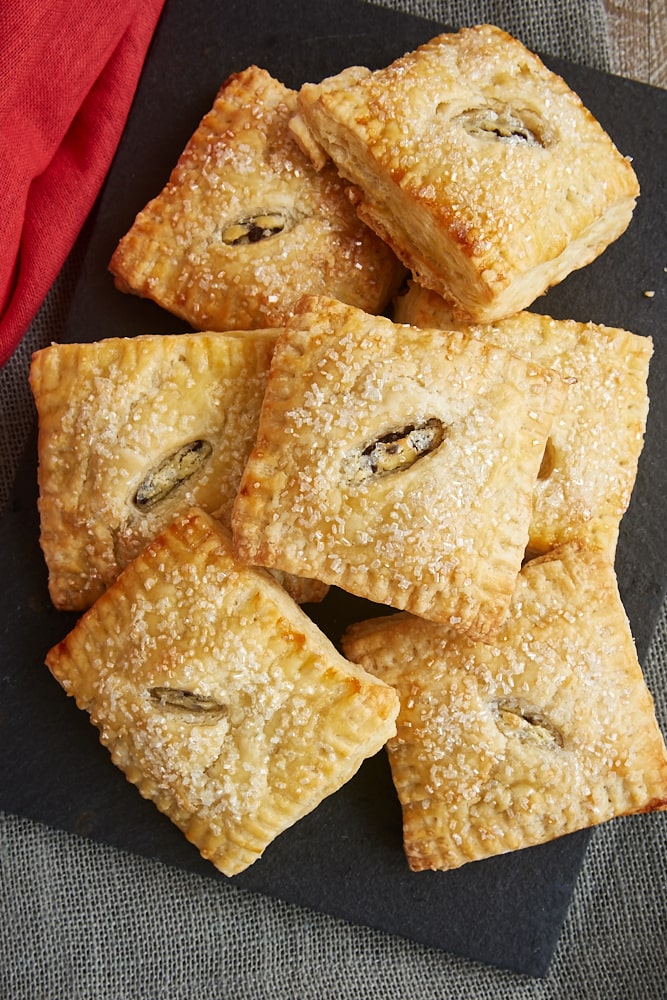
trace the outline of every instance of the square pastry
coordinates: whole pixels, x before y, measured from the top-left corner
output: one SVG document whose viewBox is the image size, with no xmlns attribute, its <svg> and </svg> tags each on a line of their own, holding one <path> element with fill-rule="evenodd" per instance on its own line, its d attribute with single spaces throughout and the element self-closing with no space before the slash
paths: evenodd
<svg viewBox="0 0 667 1000">
<path fill-rule="evenodd" d="M 516 590 L 510 616 L 493 644 L 476 643 L 450 629 L 403 614 L 353 624 L 343 637 L 344 654 L 398 689 L 401 703 L 396 736 L 387 744 L 392 774 L 402 807 L 405 852 L 412 870 L 456 868 L 471 861 L 535 845 L 625 814 L 667 808 L 667 750 L 655 716 L 652 698 L 645 684 L 610 560 L 603 552 L 571 543 L 524 565 Z"/>
<path fill-rule="evenodd" d="M 59 344 L 34 354 L 29 375 L 38 413 L 40 541 L 49 572 L 49 591 L 56 608 L 82 611 L 104 592 L 125 565 L 181 511 L 196 504 L 228 521 L 241 474 L 254 440 L 276 332 L 268 330 L 224 335 L 207 333 L 108 339 L 88 344 Z M 322 584 L 285 580 L 297 599 L 316 599 L 324 594 Z"/>
<path fill-rule="evenodd" d="M 332 166 L 318 174 L 293 139 L 287 124 L 296 107 L 296 93 L 272 78 L 265 70 L 253 66 L 229 78 L 186 146 L 164 189 L 142 210 L 118 246 L 109 265 L 119 289 L 147 297 L 200 330 L 224 330 L 279 326 L 290 315 L 293 303 L 304 293 L 326 292 L 370 311 L 381 311 L 405 273 L 392 252 L 370 229 L 360 222 L 345 193 L 345 186 Z"/>
<path fill-rule="evenodd" d="M 260 419 L 257 440 L 244 471 L 232 515 L 235 550 L 242 560 L 333 583 L 356 595 L 484 635 L 497 629 L 505 617 L 527 543 L 533 491 L 551 425 L 565 398 L 568 386 L 557 374 L 465 334 L 403 326 L 324 297 L 306 297 L 276 343 Z"/>
<path fill-rule="evenodd" d="M 540 554 L 562 543 L 579 538 L 606 549 L 613 557 L 621 520 L 629 504 L 644 440 L 649 404 L 647 382 L 653 347 L 651 338 L 597 324 L 555 319 L 525 311 L 490 324 L 457 324 L 450 305 L 436 293 L 410 282 L 407 292 L 394 300 L 393 317 L 396 321 L 431 328 L 459 329 L 497 344 L 522 357 L 555 370 L 570 383 L 566 404 L 552 426 L 534 492 L 534 507 L 530 527 L 529 550 Z"/>
<path fill-rule="evenodd" d="M 635 172 L 575 93 L 517 40 L 492 25 L 483 25 L 439 36 L 375 73 L 358 67 L 301 89 L 292 130 L 317 165 L 328 155 L 356 189 L 357 209 L 361 218 L 387 241 L 418 281 L 452 301 L 462 317 L 488 321 L 513 314 L 531 304 L 546 289 L 599 255 L 629 224 L 639 190 Z"/>
<path fill-rule="evenodd" d="M 335 791 L 394 733 L 399 701 L 394 690 L 345 659 L 267 572 L 239 565 L 232 557 L 228 532 L 204 512 L 194 509 L 174 521 L 127 569 L 76 625 L 72 632 L 46 655 L 48 668 L 80 708 L 88 712 L 113 760 L 145 798 L 152 800 L 221 872 L 232 876 L 251 865 L 275 838 Z"/>
</svg>

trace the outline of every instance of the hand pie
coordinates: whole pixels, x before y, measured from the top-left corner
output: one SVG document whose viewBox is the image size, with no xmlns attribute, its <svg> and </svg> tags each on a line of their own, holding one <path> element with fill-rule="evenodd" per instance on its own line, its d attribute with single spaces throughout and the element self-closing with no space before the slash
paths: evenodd
<svg viewBox="0 0 667 1000">
<path fill-rule="evenodd" d="M 437 37 L 376 73 L 357 67 L 300 90 L 293 133 L 317 165 L 329 154 L 343 176 L 355 185 L 358 215 L 389 244 L 419 282 L 453 302 L 461 318 L 489 321 L 513 314 L 529 305 L 550 286 L 597 257 L 629 225 L 639 188 L 631 165 L 569 87 L 521 43 L 496 27 L 484 25 Z"/>
<path fill-rule="evenodd" d="M 235 551 L 242 560 L 333 583 L 354 594 L 485 635 L 498 628 L 506 613 L 527 542 L 533 489 L 554 416 L 562 405 L 568 387 L 556 374 L 464 334 L 402 326 L 323 297 L 304 298 L 275 347 L 255 445 L 245 468 L 232 514 Z"/>
<path fill-rule="evenodd" d="M 535 490 L 528 549 L 538 554 L 577 537 L 606 549 L 613 558 L 621 521 L 631 497 L 644 440 L 648 409 L 647 378 L 653 346 L 650 338 L 596 324 L 554 319 L 527 312 L 490 324 L 478 325 L 456 323 L 449 305 L 435 293 L 411 283 L 406 294 L 395 297 L 393 320 L 425 327 L 458 328 L 558 372 L 570 382 L 566 404 L 552 426 Z"/>
<path fill-rule="evenodd" d="M 508 620 L 493 644 L 475 643 L 449 629 L 404 614 L 353 624 L 343 638 L 344 654 L 398 689 L 401 701 L 396 737 L 388 743 L 392 774 L 402 806 L 405 851 L 412 870 L 456 868 L 468 862 L 534 845 L 621 815 L 667 808 L 667 754 L 637 657 L 611 563 L 606 554 L 572 543 L 526 564 L 520 576 Z"/>
<path fill-rule="evenodd" d="M 113 255 L 110 265 L 118 289 L 147 297 L 200 330 L 222 330 L 280 326 L 291 313 L 293 302 L 306 292 L 326 292 L 370 311 L 381 311 L 405 274 L 391 250 L 358 220 L 333 165 L 318 175 L 287 129 L 297 96 L 261 69 L 252 67 L 229 78 L 187 145 L 163 191 L 141 211 Z"/>
<path fill-rule="evenodd" d="M 193 510 L 180 517 L 142 553 L 83 617 L 68 636 L 48 653 L 46 663 L 63 687 L 90 716 L 114 762 L 145 797 L 152 800 L 223 874 L 234 875 L 254 862 L 273 839 L 344 784 L 394 732 L 399 699 L 391 688 L 347 661 L 270 576 L 263 571 L 238 565 L 231 556 L 229 534 L 201 511 Z"/>
<path fill-rule="evenodd" d="M 195 504 L 229 522 L 231 507 L 247 457 L 254 442 L 276 331 L 256 331 L 243 334 L 190 334 L 107 339 L 95 343 L 53 345 L 34 354 L 30 376 L 38 413 L 40 540 L 49 573 L 49 592 L 58 609 L 81 610 L 90 606 L 115 579 L 122 568 L 181 511 Z M 294 581 L 294 596 L 311 601 L 323 597 L 322 584 Z"/>
</svg>

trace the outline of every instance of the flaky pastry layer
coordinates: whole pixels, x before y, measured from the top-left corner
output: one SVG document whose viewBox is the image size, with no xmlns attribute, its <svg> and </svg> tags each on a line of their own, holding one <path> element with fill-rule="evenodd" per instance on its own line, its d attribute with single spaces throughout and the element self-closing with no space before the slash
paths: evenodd
<svg viewBox="0 0 667 1000">
<path fill-rule="evenodd" d="M 597 257 L 628 226 L 640 188 L 632 168 L 575 93 L 518 41 L 491 24 L 440 35 L 375 73 L 358 66 L 300 90 L 293 132 L 317 166 L 330 156 L 342 175 L 355 185 L 357 212 L 394 250 L 419 283 L 450 299 L 462 317 L 486 322 L 513 314 L 529 305 L 550 286 Z"/>
</svg>

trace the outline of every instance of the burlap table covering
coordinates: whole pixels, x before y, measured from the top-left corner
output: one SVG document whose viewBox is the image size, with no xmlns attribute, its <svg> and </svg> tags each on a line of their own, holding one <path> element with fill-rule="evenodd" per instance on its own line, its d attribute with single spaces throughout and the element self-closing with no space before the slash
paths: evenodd
<svg viewBox="0 0 667 1000">
<path fill-rule="evenodd" d="M 411 942 L 314 913 L 50 829 L 20 817 L 0 814 L 0 996 L 3 1000 L 99 998 L 199 998 L 287 998 L 291 1000 L 388 997 L 409 1000 L 472 998 L 478 1000 L 603 998 L 664 998 L 667 994 L 667 875 L 667 815 L 631 817 L 595 829 L 551 967 L 545 979 L 533 980 L 422 947 Z M 486 21 L 505 27 L 534 49 L 612 72 L 603 0 L 539 0 L 535 3 L 420 0 L 383 0 L 385 5 L 454 25 Z M 35 416 L 26 375 L 32 351 L 58 339 L 78 276 L 86 239 L 85 230 L 15 355 L 0 374 L 0 507 L 7 502 L 17 462 Z M 645 668 L 663 730 L 667 729 L 667 610 L 663 609 Z"/>
</svg>

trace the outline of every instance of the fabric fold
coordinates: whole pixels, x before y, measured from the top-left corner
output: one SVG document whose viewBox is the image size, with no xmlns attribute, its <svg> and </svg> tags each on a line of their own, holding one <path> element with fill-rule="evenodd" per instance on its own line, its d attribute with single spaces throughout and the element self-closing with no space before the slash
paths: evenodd
<svg viewBox="0 0 667 1000">
<path fill-rule="evenodd" d="M 107 0 L 60 0 L 46 6 L 38 0 L 16 0 L 0 12 L 0 77 L 4 83 L 0 100 L 0 366 L 11 356 L 65 260 L 99 192 L 120 140 L 140 77 L 143 64 L 165 0 Z"/>
</svg>

